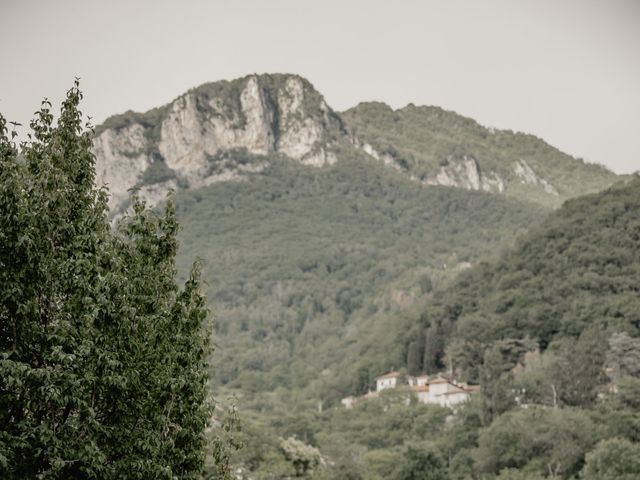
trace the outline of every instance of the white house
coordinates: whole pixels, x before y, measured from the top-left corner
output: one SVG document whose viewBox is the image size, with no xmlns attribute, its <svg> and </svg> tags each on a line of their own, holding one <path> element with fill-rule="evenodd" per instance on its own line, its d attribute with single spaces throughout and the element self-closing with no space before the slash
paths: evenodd
<svg viewBox="0 0 640 480">
<path fill-rule="evenodd" d="M 394 388 L 397 386 L 400 377 L 400 373 L 396 371 L 393 371 L 376 378 L 376 391 L 379 392 L 385 389 Z"/>
<path fill-rule="evenodd" d="M 428 382 L 429 390 L 429 397 L 433 402 L 430 403 L 440 403 L 434 401 L 437 397 L 443 396 L 448 391 L 451 384 L 446 378 L 438 377 L 433 379 Z"/>
<path fill-rule="evenodd" d="M 445 407 L 454 407 L 467 401 L 472 393 L 479 390 L 479 386 L 470 386 L 464 383 L 460 383 L 441 377 L 435 377 L 431 378 L 425 374 L 416 377 L 410 376 L 407 377 L 407 383 L 412 392 L 420 403 L 429 404 L 436 404 Z M 365 395 L 358 397 L 350 396 L 342 399 L 341 402 L 346 408 L 352 408 L 355 403 L 368 400 L 377 397 L 380 392 L 387 389 L 393 389 L 400 386 L 400 379 L 402 376 L 398 371 L 393 371 L 376 378 L 376 391 L 370 391 Z"/>
<path fill-rule="evenodd" d="M 470 395 L 474 390 L 454 383 L 454 382 L 441 377 L 436 378 L 428 381 L 428 391 L 426 395 L 422 395 L 423 403 L 437 404 L 446 407 L 451 407 L 458 405 L 467 401 Z"/>
<path fill-rule="evenodd" d="M 410 388 L 420 403 L 430 403 L 428 402 L 429 394 L 429 389 L 428 385 L 415 385 Z"/>
<path fill-rule="evenodd" d="M 449 407 L 453 407 L 462 403 L 466 402 L 469 398 L 470 392 L 454 386 L 455 387 L 441 396 L 444 397 L 443 405 Z"/>
</svg>

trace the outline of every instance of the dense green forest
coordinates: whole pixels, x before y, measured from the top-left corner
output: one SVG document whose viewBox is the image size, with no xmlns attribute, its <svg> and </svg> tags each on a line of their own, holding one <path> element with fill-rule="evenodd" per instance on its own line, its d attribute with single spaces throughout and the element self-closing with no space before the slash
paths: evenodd
<svg viewBox="0 0 640 480">
<path fill-rule="evenodd" d="M 487 254 L 511 243 L 528 225 L 540 221 L 545 213 L 540 207 L 493 195 L 442 187 L 424 188 L 391 169 L 363 156 L 343 160 L 331 168 L 302 167 L 284 159 L 271 159 L 270 168 L 241 182 L 222 183 L 178 195 L 177 212 L 183 226 L 178 264 L 185 272 L 191 254 L 201 256 L 205 264 L 203 272 L 210 306 L 216 312 L 216 334 L 220 347 L 213 356 L 214 374 L 217 382 L 247 393 L 270 391 L 277 387 L 301 389 L 321 401 L 333 403 L 350 392 L 366 390 L 375 374 L 404 363 L 407 313 L 417 301 Z"/>
<path fill-rule="evenodd" d="M 640 180 L 636 179 L 628 184 L 621 184 L 603 193 L 570 200 L 541 225 L 535 228 L 510 251 L 494 262 L 485 262 L 461 274 L 453 286 L 429 305 L 422 318 L 425 327 L 445 331 L 454 365 L 472 379 L 477 379 L 478 358 L 488 345 L 508 339 L 532 340 L 542 351 L 554 348 L 554 343 L 576 339 L 588 328 L 597 328 L 605 332 L 624 332 L 632 336 L 640 335 L 640 298 L 638 294 L 640 279 Z"/>
<path fill-rule="evenodd" d="M 466 270 L 450 285 L 435 290 L 413 315 L 414 327 L 421 329 L 428 346 L 428 334 L 439 327 L 444 357 L 424 360 L 435 370 L 452 357 L 456 375 L 481 383 L 481 392 L 454 414 L 440 407 L 405 403 L 402 389 L 389 391 L 352 409 L 332 407 L 319 411 L 311 400 L 295 392 L 276 391 L 255 396 L 245 402 L 245 431 L 237 434 L 246 444 L 233 458 L 243 473 L 255 479 L 288 477 L 340 479 L 541 479 L 545 478 L 632 479 L 640 477 L 640 343 L 638 293 L 640 266 L 640 180 L 636 179 L 601 193 L 570 201 L 497 258 Z"/>
</svg>

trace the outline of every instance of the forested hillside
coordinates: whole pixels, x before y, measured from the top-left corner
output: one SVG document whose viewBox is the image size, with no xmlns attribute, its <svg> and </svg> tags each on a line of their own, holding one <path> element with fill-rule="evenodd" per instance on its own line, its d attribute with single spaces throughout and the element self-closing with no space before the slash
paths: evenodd
<svg viewBox="0 0 640 480">
<path fill-rule="evenodd" d="M 585 330 L 595 327 L 606 332 L 625 332 L 635 337 L 640 333 L 640 184 L 637 178 L 626 184 L 618 185 L 603 193 L 570 200 L 541 225 L 533 229 L 515 248 L 493 263 L 484 263 L 462 274 L 452 287 L 432 302 L 425 310 L 423 321 L 428 331 L 441 330 L 448 340 L 450 358 L 457 368 L 474 378 L 482 352 L 495 341 L 507 339 L 529 339 L 543 351 L 562 339 L 577 339 Z"/>
<path fill-rule="evenodd" d="M 178 215 L 182 224 L 180 265 L 185 272 L 191 254 L 203 257 L 208 301 L 216 317 L 216 336 L 220 345 L 212 361 L 217 382 L 249 392 L 311 387 L 317 398 L 334 403 L 343 394 L 367 387 L 373 375 L 393 364 L 403 364 L 405 347 L 403 310 L 486 254 L 507 245 L 530 224 L 538 222 L 545 215 L 542 208 L 502 197 L 443 187 L 424 188 L 363 155 L 323 169 L 299 166 L 285 159 L 270 159 L 271 168 L 240 182 L 216 184 L 178 195 Z M 359 379 L 355 373 L 360 366 L 370 373 Z"/>
<path fill-rule="evenodd" d="M 638 289 L 640 282 L 640 178 L 601 193 L 572 200 L 495 259 L 469 269 L 448 287 L 434 290 L 414 327 L 422 328 L 427 347 L 429 334 L 436 332 L 442 339 L 442 355 L 425 361 L 427 370 L 453 366 L 454 374 L 481 383 L 480 393 L 449 417 L 450 411 L 437 406 L 405 403 L 406 389 L 390 390 L 349 410 L 340 407 L 317 411 L 311 401 L 283 392 L 258 396 L 249 404 L 254 412 L 245 417 L 247 431 L 240 435 L 248 446 L 233 457 L 236 467 L 254 478 L 268 478 L 272 475 L 329 479 L 413 479 L 417 478 L 511 480 L 572 479 L 636 479 L 640 474 L 640 343 Z"/>
</svg>

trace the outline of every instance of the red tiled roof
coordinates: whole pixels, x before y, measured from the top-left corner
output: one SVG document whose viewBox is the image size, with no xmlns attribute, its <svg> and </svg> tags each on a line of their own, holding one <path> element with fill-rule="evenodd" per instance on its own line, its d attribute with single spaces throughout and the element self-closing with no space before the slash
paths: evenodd
<svg viewBox="0 0 640 480">
<path fill-rule="evenodd" d="M 411 389 L 416 392 L 425 392 L 429 391 L 429 387 L 426 385 L 422 385 L 418 386 L 412 386 Z"/>
</svg>

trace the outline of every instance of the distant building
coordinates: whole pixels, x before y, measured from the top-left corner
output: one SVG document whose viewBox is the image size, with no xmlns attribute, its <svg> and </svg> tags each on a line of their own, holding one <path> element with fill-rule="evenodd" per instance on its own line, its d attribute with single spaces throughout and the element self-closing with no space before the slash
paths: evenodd
<svg viewBox="0 0 640 480">
<path fill-rule="evenodd" d="M 479 390 L 480 386 L 471 386 L 464 383 L 458 383 L 453 380 L 439 376 L 433 377 L 424 374 L 416 377 L 408 376 L 406 380 L 409 387 L 418 402 L 426 404 L 435 404 L 445 407 L 452 408 L 469 400 L 470 395 Z M 380 392 L 384 390 L 396 388 L 400 386 L 400 379 L 402 376 L 398 371 L 392 371 L 376 378 L 376 391 L 370 391 L 366 394 L 359 397 L 350 396 L 342 399 L 341 402 L 346 408 L 352 408 L 354 404 L 363 401 L 378 397 Z"/>
<path fill-rule="evenodd" d="M 453 381 L 442 377 L 437 377 L 434 379 L 429 380 L 427 385 L 428 391 L 426 395 L 423 395 L 423 403 L 436 404 L 446 407 L 453 407 L 467 401 L 471 393 L 476 390 L 463 384 L 457 384 Z"/>
<path fill-rule="evenodd" d="M 400 372 L 394 371 L 383 375 L 376 378 L 376 391 L 379 392 L 386 389 L 394 388 L 397 386 L 400 376 Z"/>
<path fill-rule="evenodd" d="M 429 394 L 429 389 L 428 385 L 415 385 L 410 388 L 420 403 L 430 403 L 428 402 Z"/>
</svg>

